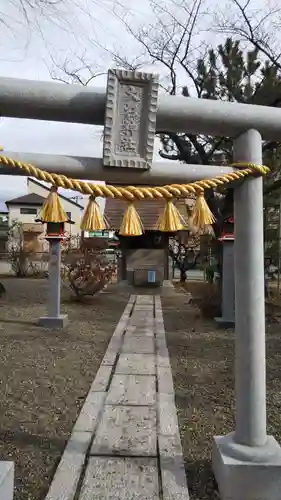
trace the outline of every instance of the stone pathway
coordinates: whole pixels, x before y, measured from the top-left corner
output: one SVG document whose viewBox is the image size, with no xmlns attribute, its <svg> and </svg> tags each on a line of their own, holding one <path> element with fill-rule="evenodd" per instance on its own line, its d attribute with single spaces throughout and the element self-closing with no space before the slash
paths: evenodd
<svg viewBox="0 0 281 500">
<path fill-rule="evenodd" d="M 112 337 L 106 353 L 77 420 L 45 500 L 185 500 L 189 498 L 186 480 L 174 398 L 173 382 L 165 336 L 160 296 L 146 295 L 131 295 L 130 299 Z"/>
</svg>

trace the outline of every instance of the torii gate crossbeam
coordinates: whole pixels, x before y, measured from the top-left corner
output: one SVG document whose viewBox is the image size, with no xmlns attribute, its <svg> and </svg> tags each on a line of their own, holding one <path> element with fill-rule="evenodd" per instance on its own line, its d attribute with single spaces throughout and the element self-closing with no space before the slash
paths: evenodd
<svg viewBox="0 0 281 500">
<path fill-rule="evenodd" d="M 104 167 L 102 158 L 70 156 L 54 154 L 30 153 L 18 153 L 4 150 L 3 154 L 14 160 L 32 164 L 37 167 L 48 172 L 53 173 L 62 174 L 75 179 L 81 179 L 105 181 L 113 184 L 123 182 L 141 185 L 157 185 L 173 183 L 187 183 L 222 175 L 233 173 L 236 169 L 228 166 L 208 165 L 196 165 L 190 164 L 187 166 L 178 162 L 154 162 L 150 170 L 131 169 L 121 170 L 116 168 Z M 26 173 L 15 168 L 15 169 L 0 163 L 0 175 L 26 175 Z"/>
<path fill-rule="evenodd" d="M 250 129 L 257 129 L 265 140 L 281 141 L 281 109 L 263 106 L 233 103 L 212 100 L 189 98 L 178 96 L 159 95 L 157 114 L 157 131 L 171 131 L 203 134 L 215 136 L 223 136 L 234 137 Z M 0 114 L 5 117 L 34 119 L 65 122 L 104 125 L 104 119 L 106 99 L 106 90 L 102 88 L 88 87 L 22 79 L 0 77 Z"/>
</svg>

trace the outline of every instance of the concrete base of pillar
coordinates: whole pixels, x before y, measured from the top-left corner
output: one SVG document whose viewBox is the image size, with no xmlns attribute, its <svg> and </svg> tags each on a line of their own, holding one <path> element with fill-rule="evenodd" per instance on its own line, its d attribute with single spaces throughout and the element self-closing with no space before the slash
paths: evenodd
<svg viewBox="0 0 281 500">
<path fill-rule="evenodd" d="M 14 494 L 14 463 L 10 461 L 0 461 L 0 500 L 13 500 Z"/>
<path fill-rule="evenodd" d="M 218 327 L 223 328 L 234 328 L 235 326 L 235 322 L 233 319 L 229 319 L 224 317 L 215 317 L 214 319 L 218 326 Z"/>
<path fill-rule="evenodd" d="M 281 448 L 273 436 L 268 436 L 266 445 L 257 447 L 251 447 L 240 445 L 234 442 L 232 433 L 226 436 L 218 436 L 214 437 L 212 453 L 212 464 L 213 470 L 218 486 L 221 500 L 281 500 Z"/>
<path fill-rule="evenodd" d="M 46 316 L 44 317 L 40 317 L 39 320 L 38 324 L 43 327 L 53 329 L 63 329 L 68 323 L 68 315 L 61 315 L 57 317 L 50 317 Z"/>
</svg>

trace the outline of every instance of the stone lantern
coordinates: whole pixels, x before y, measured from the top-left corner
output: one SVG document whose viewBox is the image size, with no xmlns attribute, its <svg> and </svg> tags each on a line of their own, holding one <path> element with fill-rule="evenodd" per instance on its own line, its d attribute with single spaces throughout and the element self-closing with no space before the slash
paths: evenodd
<svg viewBox="0 0 281 500">
<path fill-rule="evenodd" d="M 235 291 L 234 268 L 234 222 L 233 218 L 229 218 L 224 221 L 222 234 L 220 240 L 223 246 L 222 253 L 222 263 L 223 261 L 222 270 L 222 316 L 214 318 L 220 327 L 226 328 L 235 327 Z"/>
<path fill-rule="evenodd" d="M 47 309 L 47 316 L 40 317 L 39 321 L 39 325 L 49 328 L 64 328 L 68 321 L 67 315 L 62 315 L 60 311 L 61 299 L 61 241 L 66 239 L 65 230 L 65 222 L 45 222 L 40 219 L 35 220 L 46 224 L 46 228 L 45 239 L 49 242 L 50 248 L 48 274 L 49 285 L 48 289 L 49 293 Z M 68 223 L 73 224 L 72 220 L 67 220 Z"/>
</svg>

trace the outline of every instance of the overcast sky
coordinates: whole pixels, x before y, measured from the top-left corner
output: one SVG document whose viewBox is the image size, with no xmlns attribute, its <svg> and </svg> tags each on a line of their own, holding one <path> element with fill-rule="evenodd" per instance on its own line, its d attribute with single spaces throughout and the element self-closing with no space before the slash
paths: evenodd
<svg viewBox="0 0 281 500">
<path fill-rule="evenodd" d="M 119 14 L 119 0 L 61 0 L 60 12 L 52 16 L 52 21 L 42 17 L 34 17 L 30 20 L 37 25 L 37 29 L 30 29 L 17 8 L 23 0 L 0 0 L 0 17 L 6 25 L 1 24 L 0 53 L 0 76 L 15 77 L 37 80 L 52 80 L 51 75 L 65 76 L 58 68 L 64 65 L 69 69 L 79 69 L 86 62 L 94 72 L 103 73 L 110 67 L 114 66 L 110 49 L 119 54 L 132 58 L 140 53 L 140 47 L 111 12 L 113 3 Z M 0 122 L 0 144 L 8 151 L 52 153 L 87 156 L 102 156 L 101 128 L 81 125 L 27 120 L 21 120 L 2 118 Z M 149 0 L 122 0 L 122 4 L 130 8 L 131 20 L 136 28 L 156 19 L 149 8 Z M 0 199 L 7 199 L 24 193 L 26 189 L 25 178 L 0 176 Z M 94 80 L 91 85 L 105 86 L 107 75 L 103 74 Z M 204 34 L 204 41 L 217 43 L 220 39 L 207 31 Z M 178 14 L 181 1 L 167 0 Z M 216 0 L 206 0 L 212 12 L 216 12 Z M 159 71 L 157 67 L 144 66 L 144 70 Z M 265 5 L 266 0 L 255 0 L 260 6 Z M 90 76 L 87 71 L 82 74 L 86 78 Z M 207 27 L 206 18 L 202 23 Z"/>
<path fill-rule="evenodd" d="M 75 7 L 75 1 L 66 2 L 64 11 L 59 13 L 57 23 L 50 22 L 43 18 L 38 19 L 41 32 L 29 29 L 20 14 L 8 0 L 0 0 L 0 7 L 5 4 L 5 17 L 8 27 L 1 32 L 0 59 L 0 76 L 15 77 L 38 80 L 52 80 L 50 73 L 59 74 L 58 66 L 65 63 L 78 68 L 82 65 L 78 58 L 84 56 L 98 72 L 108 68 L 111 64 L 111 55 L 93 46 L 90 39 L 92 35 L 98 38 L 101 44 L 105 46 L 109 43 L 121 51 L 125 51 L 126 41 L 126 35 L 117 29 L 118 22 L 110 13 L 106 0 L 102 2 L 103 8 L 87 0 L 79 0 L 79 5 Z M 62 154 L 88 156 L 101 156 L 102 151 L 101 128 L 86 125 L 2 118 L 0 122 L 0 143 L 6 150 L 28 152 L 55 153 Z M 25 178 L 0 176 L 0 199 L 4 200 L 22 194 L 26 191 L 26 183 Z M 102 86 L 106 84 L 106 76 L 100 76 L 92 84 Z M 94 18 L 87 14 L 95 5 Z M 103 25 L 106 15 L 106 26 Z"/>
</svg>

